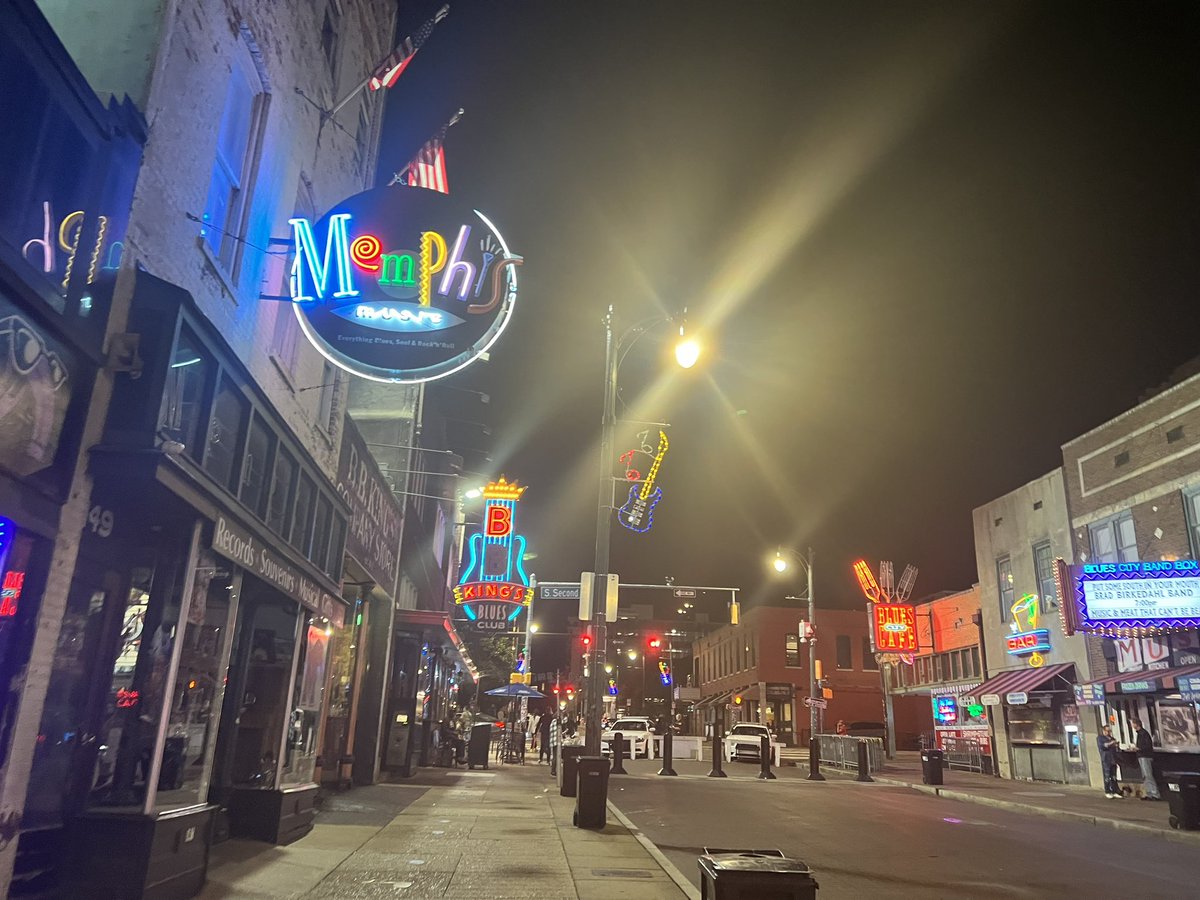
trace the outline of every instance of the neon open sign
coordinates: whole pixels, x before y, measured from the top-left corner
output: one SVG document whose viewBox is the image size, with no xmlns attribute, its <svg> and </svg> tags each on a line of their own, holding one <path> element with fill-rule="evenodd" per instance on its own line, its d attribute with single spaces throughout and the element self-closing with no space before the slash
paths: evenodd
<svg viewBox="0 0 1200 900">
<path fill-rule="evenodd" d="M 294 249 L 289 292 L 306 337 L 332 362 L 361 377 L 384 382 L 413 383 L 444 377 L 462 369 L 488 351 L 509 323 L 517 296 L 516 270 L 523 260 L 511 252 L 502 235 L 481 211 L 457 207 L 447 195 L 419 189 L 391 188 L 368 191 L 345 200 L 315 225 L 305 218 L 291 218 Z"/>
</svg>

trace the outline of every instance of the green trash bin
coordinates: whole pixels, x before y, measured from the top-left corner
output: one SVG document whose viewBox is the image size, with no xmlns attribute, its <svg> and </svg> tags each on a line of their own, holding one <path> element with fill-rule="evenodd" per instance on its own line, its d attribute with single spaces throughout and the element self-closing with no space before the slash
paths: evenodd
<svg viewBox="0 0 1200 900">
<path fill-rule="evenodd" d="M 761 900 L 768 897 L 772 900 L 815 900 L 818 885 L 809 866 L 802 861 L 788 858 L 779 850 L 718 850 L 705 848 L 705 855 L 698 858 L 701 878 L 701 900 Z"/>
</svg>

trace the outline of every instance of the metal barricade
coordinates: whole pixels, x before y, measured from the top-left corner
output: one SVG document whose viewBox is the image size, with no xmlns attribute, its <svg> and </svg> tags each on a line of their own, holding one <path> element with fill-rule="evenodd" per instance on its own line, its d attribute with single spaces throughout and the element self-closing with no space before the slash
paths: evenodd
<svg viewBox="0 0 1200 900">
<path fill-rule="evenodd" d="M 984 751 L 982 742 L 972 739 L 953 737 L 944 737 L 942 742 L 947 768 L 986 774 L 986 769 L 990 768 L 990 760 Z"/>
<path fill-rule="evenodd" d="M 829 734 L 819 734 L 817 737 L 820 749 L 820 760 L 822 764 L 847 769 L 858 769 L 858 745 L 866 742 L 868 749 L 868 770 L 871 774 L 882 770 L 886 758 L 882 739 Z"/>
</svg>

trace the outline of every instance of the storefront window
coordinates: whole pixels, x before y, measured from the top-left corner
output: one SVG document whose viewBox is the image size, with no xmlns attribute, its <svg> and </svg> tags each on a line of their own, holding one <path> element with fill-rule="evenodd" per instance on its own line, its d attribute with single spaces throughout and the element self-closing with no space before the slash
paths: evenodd
<svg viewBox="0 0 1200 900">
<path fill-rule="evenodd" d="M 225 689 L 232 624 L 231 615 L 236 606 L 234 583 L 227 565 L 206 550 L 199 558 L 185 627 L 156 797 L 156 809 L 165 810 L 203 802 L 207 796 L 216 732 Z"/>
<path fill-rule="evenodd" d="M 1163 750 L 1174 752 L 1200 752 L 1200 704 L 1180 701 L 1157 701 L 1157 707 L 1159 730 L 1159 743 Z"/>
<path fill-rule="evenodd" d="M 333 628 L 317 624 L 309 617 L 301 663 L 298 667 L 292 707 L 290 714 L 281 783 L 286 785 L 312 782 L 318 748 L 318 736 L 322 701 L 324 696 L 328 647 Z"/>
<path fill-rule="evenodd" d="M 266 599 L 247 606 L 239 619 L 241 631 L 239 641 L 248 640 L 244 658 L 246 667 L 230 771 L 232 783 L 240 786 L 275 788 L 285 724 L 289 719 L 287 708 L 293 670 L 299 607 L 290 601 Z M 248 591 L 243 585 L 243 602 Z"/>
<path fill-rule="evenodd" d="M 257 515 L 262 516 L 267 498 L 268 479 L 275 442 L 275 437 L 262 417 L 255 415 L 248 434 L 241 493 L 241 501 Z"/>
<path fill-rule="evenodd" d="M 98 733 L 99 751 L 95 764 L 89 804 L 99 807 L 142 808 L 149 790 L 155 783 L 164 788 L 178 777 L 177 766 L 184 762 L 176 757 L 176 745 L 167 745 L 168 752 L 156 759 L 154 755 L 178 630 L 183 578 L 180 553 L 151 566 L 133 568 L 124 609 L 118 646 L 108 685 L 105 719 Z"/>
<path fill-rule="evenodd" d="M 330 694 L 323 741 L 323 754 L 327 772 L 337 765 L 337 759 L 345 753 L 350 713 L 353 701 L 355 664 L 358 646 L 362 643 L 363 627 L 348 624 L 345 628 L 336 629 L 330 643 Z M 357 608 L 364 608 L 360 603 Z"/>
<path fill-rule="evenodd" d="M 1053 708 L 1034 706 L 1009 707 L 1009 736 L 1012 741 L 1035 743 L 1051 743 L 1057 745 L 1062 742 Z"/>
<path fill-rule="evenodd" d="M 292 503 L 294 488 L 294 480 L 297 468 L 296 460 L 286 450 L 280 449 L 275 461 L 268 512 L 267 524 L 272 530 L 281 535 L 287 535 L 288 516 Z"/>
<path fill-rule="evenodd" d="M 183 444 L 186 452 L 194 459 L 200 459 L 203 447 L 200 438 L 205 412 L 207 387 L 214 368 L 213 360 L 187 327 L 181 330 L 167 375 L 161 415 L 161 431 L 164 436 Z"/>
<path fill-rule="evenodd" d="M 242 439 L 248 411 L 248 403 L 230 379 L 222 377 L 214 400 L 208 438 L 208 446 L 204 464 L 209 473 L 221 484 L 232 491 L 237 490 L 233 479 L 237 472 Z"/>
<path fill-rule="evenodd" d="M 341 577 L 342 564 L 344 557 L 344 546 L 346 526 L 345 520 L 335 513 L 332 518 L 330 541 L 329 563 L 324 569 L 335 581 L 339 581 Z"/>
</svg>

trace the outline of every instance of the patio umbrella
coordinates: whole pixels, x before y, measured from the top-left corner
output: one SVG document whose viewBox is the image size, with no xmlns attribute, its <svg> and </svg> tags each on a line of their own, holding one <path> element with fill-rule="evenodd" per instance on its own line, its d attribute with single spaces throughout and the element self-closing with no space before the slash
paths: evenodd
<svg viewBox="0 0 1200 900">
<path fill-rule="evenodd" d="M 484 692 L 491 696 L 500 696 L 512 698 L 518 698 L 522 697 L 531 698 L 545 698 L 545 694 L 524 684 L 516 683 L 511 683 L 501 687 Z"/>
</svg>

